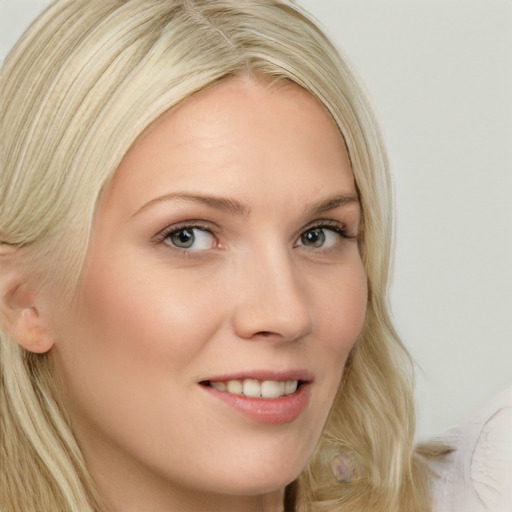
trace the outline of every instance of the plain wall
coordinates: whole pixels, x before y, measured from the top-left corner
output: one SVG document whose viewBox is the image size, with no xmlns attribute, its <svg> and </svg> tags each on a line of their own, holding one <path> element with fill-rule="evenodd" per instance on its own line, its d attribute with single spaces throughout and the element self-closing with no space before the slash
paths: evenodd
<svg viewBox="0 0 512 512">
<path fill-rule="evenodd" d="M 350 57 L 372 96 L 387 142 L 394 180 L 397 218 L 395 271 L 391 291 L 391 303 L 397 329 L 418 364 L 417 385 L 420 438 L 430 437 L 461 421 L 490 396 L 512 382 L 512 32 L 512 1 L 506 0 L 302 0 L 301 4 L 313 13 L 335 41 Z M 0 59 L 5 54 L 33 17 L 49 2 L 45 0 L 0 0 Z"/>
</svg>

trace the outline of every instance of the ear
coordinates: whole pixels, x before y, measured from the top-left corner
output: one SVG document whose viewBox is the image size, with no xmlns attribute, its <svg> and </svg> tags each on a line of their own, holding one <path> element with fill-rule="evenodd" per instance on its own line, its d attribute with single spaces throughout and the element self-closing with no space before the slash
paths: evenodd
<svg viewBox="0 0 512 512">
<path fill-rule="evenodd" d="M 16 249 L 7 250 L 4 246 L 0 251 L 0 323 L 2 330 L 15 339 L 19 345 L 31 352 L 38 353 L 44 353 L 49 351 L 53 345 L 53 337 L 46 321 L 41 314 L 39 301 L 41 300 L 35 285 L 32 281 L 25 265 L 22 264 L 21 257 Z"/>
</svg>

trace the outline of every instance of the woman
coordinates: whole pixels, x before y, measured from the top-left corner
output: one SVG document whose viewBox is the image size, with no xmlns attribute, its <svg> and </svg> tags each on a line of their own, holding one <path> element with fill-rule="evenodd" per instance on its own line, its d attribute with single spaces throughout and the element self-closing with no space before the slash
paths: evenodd
<svg viewBox="0 0 512 512">
<path fill-rule="evenodd" d="M 414 422 L 410 362 L 390 323 L 386 303 L 391 230 L 389 181 L 385 155 L 372 112 L 351 71 L 319 29 L 293 5 L 284 1 L 59 0 L 37 19 L 9 56 L 2 70 L 2 171 L 0 239 L 2 402 L 2 510 L 138 511 L 429 510 L 426 462 L 413 448 Z"/>
</svg>

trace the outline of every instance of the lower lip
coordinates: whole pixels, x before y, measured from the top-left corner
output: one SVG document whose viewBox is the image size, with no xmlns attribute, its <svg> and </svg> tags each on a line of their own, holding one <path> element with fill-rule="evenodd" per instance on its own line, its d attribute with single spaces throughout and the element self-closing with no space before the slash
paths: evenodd
<svg viewBox="0 0 512 512">
<path fill-rule="evenodd" d="M 205 386 L 200 386 L 211 395 L 233 408 L 251 420 L 263 424 L 274 425 L 290 423 L 299 417 L 306 407 L 309 401 L 309 384 L 303 383 L 294 393 L 276 398 L 255 398 L 242 395 L 219 391 L 211 387 Z"/>
</svg>

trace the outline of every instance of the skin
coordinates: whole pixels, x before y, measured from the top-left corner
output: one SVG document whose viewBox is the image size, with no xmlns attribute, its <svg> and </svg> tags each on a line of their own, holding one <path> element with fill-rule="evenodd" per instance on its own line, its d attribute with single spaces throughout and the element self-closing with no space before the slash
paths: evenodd
<svg viewBox="0 0 512 512">
<path fill-rule="evenodd" d="M 89 249 L 76 300 L 67 314 L 52 318 L 52 358 L 68 410 L 87 465 L 100 490 L 114 510 L 123 512 L 158 511 L 282 511 L 284 487 L 299 475 L 317 443 L 341 379 L 344 363 L 363 326 L 367 298 L 366 279 L 357 244 L 360 210 L 348 157 L 338 130 L 322 105 L 299 87 L 238 76 L 204 92 L 163 117 L 127 154 L 99 202 Z M 209 395 L 199 383 L 212 376 L 271 369 L 275 372 L 301 368 L 311 375 L 309 402 L 300 416 L 291 422 L 271 426 L 254 421 Z M 176 231 L 192 224 L 195 240 L 190 248 L 177 248 L 173 243 L 185 235 Z M 311 206 L 339 196 L 353 199 L 315 212 Z M 232 203 L 176 198 L 177 194 L 216 196 Z"/>
</svg>

